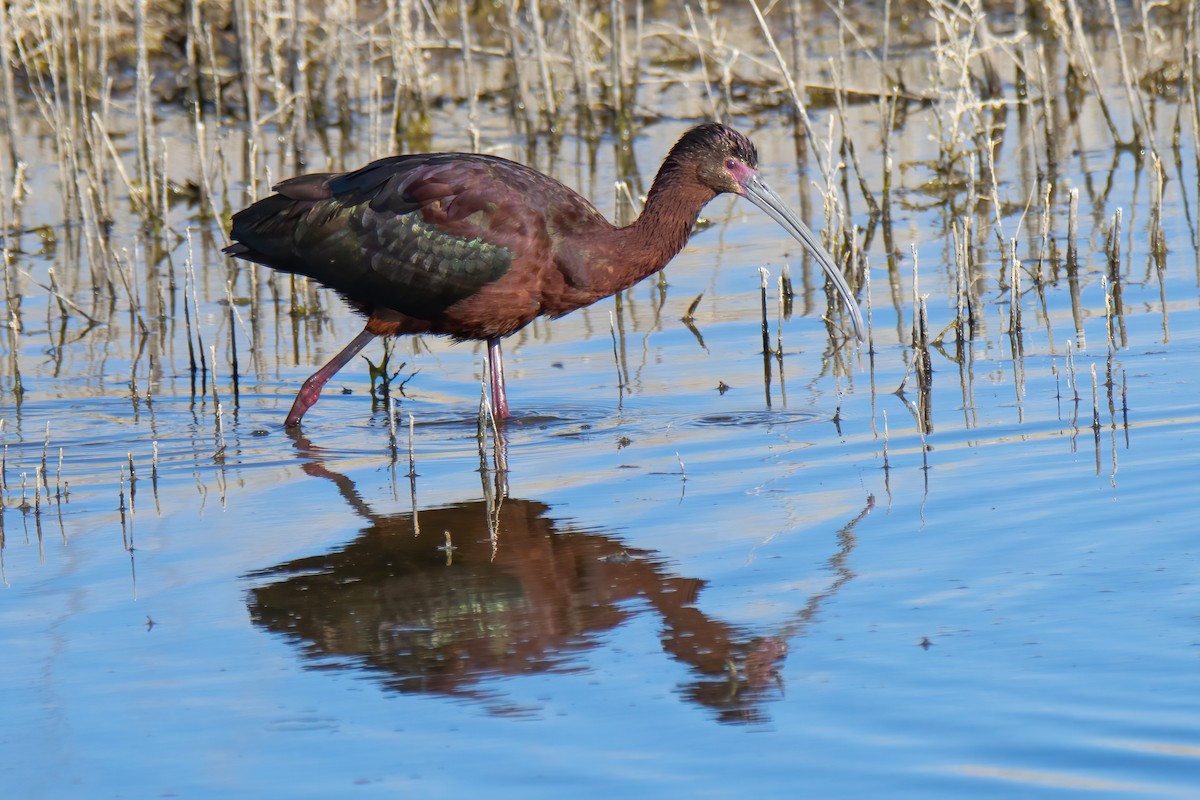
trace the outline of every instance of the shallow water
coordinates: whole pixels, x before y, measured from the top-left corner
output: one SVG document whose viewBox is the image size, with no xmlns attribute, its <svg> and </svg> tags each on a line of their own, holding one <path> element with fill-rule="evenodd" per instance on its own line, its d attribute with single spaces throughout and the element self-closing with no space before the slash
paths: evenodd
<svg viewBox="0 0 1200 800">
<path fill-rule="evenodd" d="M 1008 288 L 991 239 L 981 243 L 981 325 L 958 364 L 952 333 L 936 351 L 928 431 L 920 432 L 908 337 L 912 316 L 910 240 L 916 247 L 934 335 L 952 319 L 953 273 L 943 211 L 918 203 L 920 175 L 902 185 L 896 223 L 903 259 L 891 275 L 878 237 L 869 252 L 873 351 L 829 344 L 823 293 L 799 294 L 794 317 L 780 320 L 773 280 L 794 245 L 749 204 L 718 200 L 705 213 L 711 223 L 667 269 L 665 289 L 651 279 L 623 298 L 527 330 L 507 343 L 506 363 L 516 419 L 506 426 L 508 472 L 495 472 L 495 438 L 480 445 L 477 424 L 483 350 L 429 339 L 397 345 L 405 386 L 394 432 L 360 362 L 342 372 L 293 436 L 281 424 L 300 382 L 353 335 L 360 323 L 333 298 L 294 325 L 260 274 L 234 273 L 199 231 L 141 284 L 173 310 L 143 341 L 123 307 L 90 329 L 33 283 L 78 265 L 67 246 L 40 251 L 23 235 L 14 260 L 26 273 L 20 334 L 2 338 L 5 364 L 18 366 L 24 391 L 18 402 L 10 367 L 0 397 L 5 453 L 0 637 L 6 644 L 0 771 L 8 797 L 201 796 L 600 796 L 1044 796 L 1080 789 L 1120 796 L 1192 796 L 1200 780 L 1195 484 L 1200 348 L 1194 213 L 1179 191 L 1198 185 L 1190 150 L 1166 196 L 1167 270 L 1159 277 L 1146 247 L 1148 176 L 1129 158 L 1089 170 L 1084 151 L 1062 166 L 1067 184 L 1108 186 L 1083 195 L 1079 331 L 1065 275 L 1025 295 L 1022 336 L 1008 335 Z M 196 262 L 198 332 L 215 357 L 216 385 L 193 393 L 180 300 L 189 256 Z M 807 184 L 790 161 L 790 137 L 768 120 L 755 133 L 766 170 L 788 197 Z M 1125 208 L 1120 315 L 1107 317 L 1103 222 Z M 634 145 L 646 178 L 683 125 L 647 124 Z M 772 270 L 769 329 L 784 355 L 763 357 L 758 266 Z M 237 299 L 259 294 L 259 318 L 229 321 L 224 281 Z M 612 186 L 612 160 L 600 155 L 591 174 L 578 187 Z M 921 118 L 904 129 L 906 147 L 922 147 Z M 231 376 L 231 326 L 241 364 L 236 396 Z M 699 293 L 694 334 L 679 320 Z M 29 212 L 53 223 L 54 201 Z M 448 133 L 435 147 L 457 150 L 464 142 Z M 1003 223 L 1020 233 L 1019 208 Z"/>
</svg>

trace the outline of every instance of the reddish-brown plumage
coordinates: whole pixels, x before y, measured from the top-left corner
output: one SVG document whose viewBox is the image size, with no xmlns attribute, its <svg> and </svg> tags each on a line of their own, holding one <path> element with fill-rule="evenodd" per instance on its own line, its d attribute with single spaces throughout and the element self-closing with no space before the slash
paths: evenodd
<svg viewBox="0 0 1200 800">
<path fill-rule="evenodd" d="M 277 185 L 277 193 L 234 215 L 229 254 L 316 279 L 336 291 L 368 318 L 363 333 L 304 384 L 286 421 L 294 426 L 317 399 L 324 383 L 374 337 L 428 332 L 488 341 L 493 408 L 498 417 L 508 417 L 499 340 L 541 316 L 558 317 L 623 290 L 665 266 L 684 246 L 702 207 L 723 191 L 740 194 L 761 207 L 811 251 L 829 275 L 848 306 L 856 333 L 862 339 L 862 323 L 849 288 L 814 236 L 758 177 L 756 149 L 744 136 L 725 126 L 710 123 L 688 131 L 670 152 L 656 176 L 641 216 L 629 227 L 614 227 L 586 200 L 561 183 L 520 164 L 495 157 L 466 154 L 411 155 L 381 160 L 353 173 L 301 176 Z"/>
</svg>

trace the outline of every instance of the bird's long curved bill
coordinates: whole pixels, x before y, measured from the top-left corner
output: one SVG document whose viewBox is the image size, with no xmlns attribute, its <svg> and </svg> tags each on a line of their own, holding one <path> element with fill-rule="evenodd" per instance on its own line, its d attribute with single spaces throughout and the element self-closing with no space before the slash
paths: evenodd
<svg viewBox="0 0 1200 800">
<path fill-rule="evenodd" d="M 849 286 L 838 268 L 812 232 L 785 203 L 780 196 L 762 181 L 759 175 L 751 174 L 742 184 L 743 196 L 761 209 L 780 225 L 808 250 L 821 266 L 842 298 L 851 317 L 858 341 L 865 341 L 865 327 L 856 301 Z"/>
</svg>

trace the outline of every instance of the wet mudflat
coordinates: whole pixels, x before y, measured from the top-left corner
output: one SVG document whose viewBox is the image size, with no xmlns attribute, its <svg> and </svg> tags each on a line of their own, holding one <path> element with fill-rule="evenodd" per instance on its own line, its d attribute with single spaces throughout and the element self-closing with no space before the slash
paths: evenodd
<svg viewBox="0 0 1200 800">
<path fill-rule="evenodd" d="M 1020 104 L 1009 64 L 1002 72 L 1006 105 L 986 112 L 1007 127 L 993 150 L 996 206 L 981 163 L 948 155 L 945 99 L 910 103 L 891 134 L 892 168 L 880 158 L 880 103 L 856 102 L 844 108 L 859 160 L 825 216 L 818 165 L 798 159 L 787 113 L 756 108 L 730 120 L 756 140 L 771 183 L 823 230 L 848 226 L 857 248 L 846 254 L 872 339 L 857 348 L 828 304 L 820 274 L 770 220 L 744 201 L 718 199 L 684 253 L 658 278 L 560 321 L 535 323 L 505 345 L 513 418 L 500 435 L 478 423 L 484 349 L 427 338 L 396 343 L 391 403 L 371 398 L 367 363 L 348 366 L 295 433 L 281 425 L 299 383 L 355 334 L 362 323 L 330 294 L 225 260 L 220 225 L 201 203 L 172 205 L 163 236 L 149 236 L 126 200 L 102 240 L 86 210 L 75 221 L 56 192 L 60 151 L 36 124 L 17 139 L 30 192 L 8 234 L 0 412 L 3 441 L 0 639 L 6 647 L 0 778 L 11 797 L 220 796 L 784 796 L 1014 797 L 1085 791 L 1118 796 L 1190 796 L 1200 781 L 1195 483 L 1200 359 L 1195 138 L 1171 136 L 1196 113 L 1186 94 L 1138 88 L 1152 113 L 1116 109 L 1121 131 L 1148 124 L 1140 151 L 1115 146 L 1094 99 L 1063 115 L 1050 141 L 1040 99 Z M 471 150 L 475 123 L 484 149 L 534 163 L 620 215 L 623 179 L 637 195 L 688 121 L 707 116 L 701 82 L 641 95 L 679 104 L 678 118 L 642 119 L 634 136 L 565 134 L 526 150 L 518 124 L 488 102 L 431 109 L 428 150 Z M 176 182 L 199 173 L 194 120 L 160 107 L 157 125 Z M 235 205 L 253 179 L 235 167 L 252 129 L 229 122 L 220 132 Z M 371 143 L 312 143 L 309 161 L 354 166 L 371 158 Z M 877 195 L 891 181 L 888 227 L 872 219 L 856 175 Z M 838 108 L 818 103 L 809 110 L 823 149 Z M 778 280 L 787 263 L 794 291 L 786 314 Z M 1110 36 L 1089 31 L 1098 54 L 1116 59 Z M 911 66 L 929 58 L 897 44 L 892 56 Z M 1120 90 L 1119 65 L 1104 60 L 1102 76 Z M 767 269 L 765 350 L 760 267 Z M 913 331 L 923 303 L 927 335 Z"/>
</svg>

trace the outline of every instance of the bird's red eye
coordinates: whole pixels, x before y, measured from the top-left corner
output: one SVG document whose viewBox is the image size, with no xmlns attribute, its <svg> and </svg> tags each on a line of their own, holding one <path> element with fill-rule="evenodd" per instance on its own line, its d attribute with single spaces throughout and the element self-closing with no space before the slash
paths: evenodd
<svg viewBox="0 0 1200 800">
<path fill-rule="evenodd" d="M 725 163 L 725 167 L 729 170 L 733 170 L 737 166 L 737 162 L 734 158 L 729 158 Z"/>
</svg>

